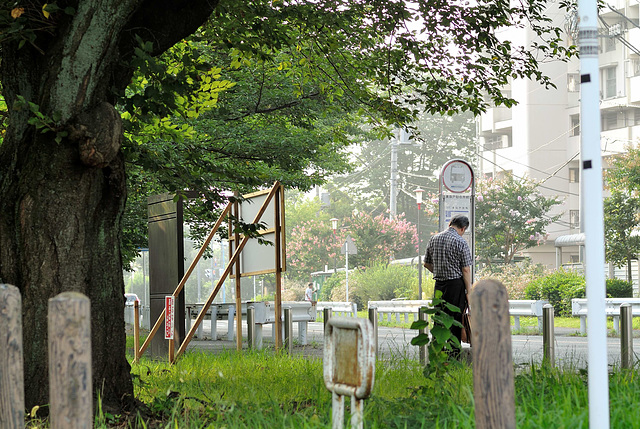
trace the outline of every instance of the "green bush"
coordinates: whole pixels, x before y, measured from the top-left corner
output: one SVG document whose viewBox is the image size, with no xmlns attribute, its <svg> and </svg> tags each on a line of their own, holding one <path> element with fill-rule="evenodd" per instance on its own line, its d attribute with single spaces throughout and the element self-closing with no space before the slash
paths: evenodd
<svg viewBox="0 0 640 429">
<path fill-rule="evenodd" d="M 345 276 L 344 272 L 340 272 L 332 275 L 325 280 L 319 292 L 318 297 L 318 301 L 330 301 L 332 293 L 334 288 L 338 288 L 343 285 L 345 280 Z"/>
<path fill-rule="evenodd" d="M 616 298 L 624 298 L 633 296 L 633 286 L 632 282 L 627 281 L 619 279 L 606 279 L 606 293 L 607 297 Z"/>
<path fill-rule="evenodd" d="M 349 299 L 357 304 L 359 309 L 366 308 L 368 301 L 389 300 L 397 298 L 418 299 L 418 273 L 415 267 L 379 264 L 368 268 L 349 271 Z M 345 285 L 345 272 L 340 272 L 328 278 L 323 285 L 319 295 L 319 301 L 342 301 L 346 300 Z M 423 292 L 428 298 L 432 297 L 434 281 L 424 271 L 423 276 Z"/>
<path fill-rule="evenodd" d="M 547 272 L 542 264 L 533 264 L 528 260 L 516 263 L 502 264 L 493 264 L 482 268 L 477 271 L 475 277 L 476 280 L 489 279 L 499 280 L 505 287 L 508 293 L 508 298 L 512 300 L 518 300 L 525 299 L 525 288 L 530 282 L 543 276 L 549 273 Z"/>
<path fill-rule="evenodd" d="M 353 300 L 357 302 L 359 308 L 366 308 L 368 301 L 389 300 L 396 298 L 417 299 L 417 292 L 418 274 L 416 268 L 408 266 L 379 264 L 359 271 L 355 272 L 353 276 L 354 282 L 357 286 Z"/>
<path fill-rule="evenodd" d="M 558 316 L 571 316 L 571 298 L 585 298 L 585 280 L 583 276 L 569 271 L 559 270 L 555 272 L 530 282 L 525 289 L 525 293 L 526 299 L 544 300 L 548 300 L 550 304 L 554 306 L 554 313 Z"/>
</svg>

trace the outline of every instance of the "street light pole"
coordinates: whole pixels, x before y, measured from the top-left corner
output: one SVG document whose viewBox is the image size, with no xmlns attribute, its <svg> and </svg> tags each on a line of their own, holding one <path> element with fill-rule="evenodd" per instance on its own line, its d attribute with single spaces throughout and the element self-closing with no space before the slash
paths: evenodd
<svg viewBox="0 0 640 429">
<path fill-rule="evenodd" d="M 423 300 L 422 293 L 422 264 L 421 247 L 420 226 L 421 212 L 422 196 L 423 190 L 419 188 L 415 190 L 416 197 L 416 201 L 418 206 L 417 223 L 418 250 L 418 278 L 419 300 Z"/>
<path fill-rule="evenodd" d="M 330 221 L 332 226 L 333 232 L 333 244 L 335 248 L 336 236 L 336 232 L 337 228 L 338 220 L 337 218 L 331 218 Z M 337 271 L 336 263 L 336 257 L 334 254 L 334 275 Z"/>
</svg>

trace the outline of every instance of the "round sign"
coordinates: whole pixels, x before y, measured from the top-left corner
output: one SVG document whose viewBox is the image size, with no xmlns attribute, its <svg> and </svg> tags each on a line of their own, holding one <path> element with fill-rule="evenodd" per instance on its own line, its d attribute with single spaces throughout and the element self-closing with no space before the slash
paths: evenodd
<svg viewBox="0 0 640 429">
<path fill-rule="evenodd" d="M 460 160 L 454 160 L 449 162 L 443 167 L 442 174 L 442 183 L 449 192 L 460 193 L 467 191 L 473 182 L 473 172 L 469 164 Z"/>
</svg>

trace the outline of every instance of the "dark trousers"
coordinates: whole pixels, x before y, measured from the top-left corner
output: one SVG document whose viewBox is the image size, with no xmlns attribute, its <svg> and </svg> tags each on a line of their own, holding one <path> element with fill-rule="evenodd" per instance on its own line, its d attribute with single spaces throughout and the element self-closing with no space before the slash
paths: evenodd
<svg viewBox="0 0 640 429">
<path fill-rule="evenodd" d="M 452 311 L 443 306 L 441 307 L 443 311 L 451 316 L 460 323 L 462 323 L 462 312 L 466 305 L 466 296 L 464 282 L 462 278 L 443 281 L 436 280 L 434 289 L 442 291 L 442 299 L 447 302 L 459 308 L 459 311 Z M 450 329 L 452 336 L 455 336 L 460 343 L 462 329 L 461 327 L 452 325 Z M 453 343 L 451 345 L 453 350 L 449 353 L 451 357 L 458 358 L 460 353 L 460 348 L 456 347 Z"/>
</svg>

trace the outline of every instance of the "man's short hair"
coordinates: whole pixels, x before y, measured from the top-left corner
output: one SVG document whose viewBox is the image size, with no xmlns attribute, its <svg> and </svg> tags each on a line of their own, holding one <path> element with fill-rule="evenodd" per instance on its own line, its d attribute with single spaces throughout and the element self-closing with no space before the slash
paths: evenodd
<svg viewBox="0 0 640 429">
<path fill-rule="evenodd" d="M 462 229 L 468 227 L 470 223 L 468 217 L 467 217 L 463 215 L 455 215 L 450 221 L 449 225 L 452 226 Z"/>
</svg>

